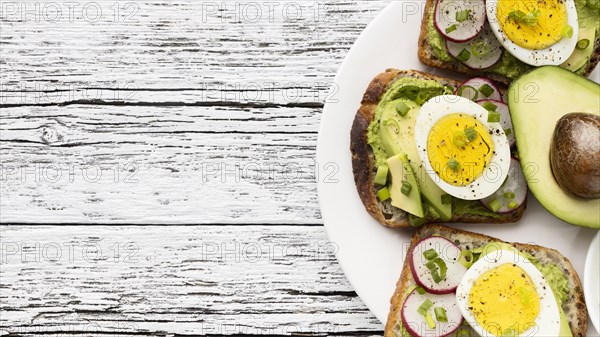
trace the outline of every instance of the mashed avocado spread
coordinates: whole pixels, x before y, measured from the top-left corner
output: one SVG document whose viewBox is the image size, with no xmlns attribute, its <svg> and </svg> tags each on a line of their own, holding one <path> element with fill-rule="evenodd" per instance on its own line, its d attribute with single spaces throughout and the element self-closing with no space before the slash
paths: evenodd
<svg viewBox="0 0 600 337">
<path fill-rule="evenodd" d="M 600 35 L 600 20 L 598 19 L 600 8 L 600 0 L 576 0 L 575 3 L 580 27 L 594 27 L 596 32 L 596 40 Z M 504 76 L 512 80 L 517 78 L 529 70 L 533 67 L 518 60 L 508 52 L 504 52 L 500 60 L 497 64 L 486 70 L 488 72 Z M 446 48 L 445 41 L 442 35 L 435 29 L 433 19 L 433 10 L 428 20 L 428 41 L 432 49 L 434 56 L 440 60 L 445 62 L 449 62 L 453 61 Z M 589 60 L 586 64 L 574 72 L 580 75 L 584 73 L 588 66 Z"/>
<path fill-rule="evenodd" d="M 381 140 L 380 129 L 380 121 L 385 106 L 390 102 L 399 99 L 408 99 L 420 105 L 432 97 L 452 93 L 454 88 L 448 87 L 432 80 L 428 80 L 412 78 L 400 78 L 391 84 L 387 90 L 383 95 L 375 111 L 375 116 L 368 128 L 368 143 L 371 147 L 374 153 L 375 159 L 375 168 L 384 163 L 388 157 Z M 471 201 L 452 198 L 452 213 L 455 215 L 478 215 L 493 218 L 497 218 L 502 215 L 489 210 L 478 201 Z M 440 217 L 433 212 L 429 212 L 428 217 L 425 222 L 434 221 Z"/>
</svg>

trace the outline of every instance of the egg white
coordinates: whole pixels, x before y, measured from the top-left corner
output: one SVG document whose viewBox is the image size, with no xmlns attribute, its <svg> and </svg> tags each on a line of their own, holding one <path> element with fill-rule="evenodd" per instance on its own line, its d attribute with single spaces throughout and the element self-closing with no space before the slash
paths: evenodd
<svg viewBox="0 0 600 337">
<path fill-rule="evenodd" d="M 573 34 L 571 38 L 563 38 L 553 45 L 544 49 L 534 50 L 525 48 L 518 45 L 508 38 L 502 29 L 497 19 L 497 5 L 499 0 L 486 0 L 486 8 L 488 20 L 493 32 L 499 41 L 508 52 L 523 62 L 533 66 L 552 65 L 559 65 L 566 61 L 573 52 L 576 46 L 579 28 L 576 9 L 574 0 L 564 0 L 567 12 L 567 22 L 573 29 Z"/>
<path fill-rule="evenodd" d="M 511 160 L 509 142 L 500 123 L 488 123 L 488 110 L 466 98 L 454 95 L 441 95 L 431 99 L 422 106 L 416 120 L 415 131 L 415 139 L 420 158 L 424 165 L 427 173 L 438 186 L 447 193 L 458 198 L 468 200 L 476 200 L 484 198 L 492 194 L 500 188 L 508 174 Z M 427 142 L 430 130 L 437 121 L 448 114 L 461 113 L 465 115 L 476 117 L 491 133 L 495 152 L 488 167 L 483 171 L 482 175 L 466 186 L 457 186 L 447 183 L 437 175 L 430 162 L 428 155 Z"/>
<path fill-rule="evenodd" d="M 471 313 L 468 302 L 470 291 L 475 281 L 484 273 L 501 265 L 508 264 L 515 264 L 528 274 L 535 286 L 540 299 L 540 311 L 534 322 L 536 325 L 520 334 L 523 336 L 528 336 L 532 337 L 539 336 L 558 336 L 560 329 L 560 315 L 557 302 L 551 289 L 547 281 L 541 273 L 530 261 L 513 251 L 505 250 L 497 250 L 484 256 L 481 256 L 478 261 L 469 268 L 463 277 L 457 289 L 456 294 L 458 306 L 464 318 L 479 335 L 484 336 L 491 335 L 482 326 L 478 324 L 475 318 Z"/>
</svg>

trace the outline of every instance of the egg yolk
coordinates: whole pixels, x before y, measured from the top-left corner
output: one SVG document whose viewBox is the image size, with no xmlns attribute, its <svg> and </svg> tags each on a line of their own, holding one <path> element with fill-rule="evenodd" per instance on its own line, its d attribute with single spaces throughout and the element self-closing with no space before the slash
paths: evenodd
<svg viewBox="0 0 600 337">
<path fill-rule="evenodd" d="M 479 177 L 490 163 L 494 153 L 494 143 L 486 127 L 475 117 L 459 113 L 445 115 L 433 125 L 428 135 L 427 144 L 428 157 L 432 167 L 440 178 L 453 186 L 465 186 L 472 182 Z"/>
<path fill-rule="evenodd" d="M 497 19 L 500 26 L 506 37 L 521 47 L 533 50 L 537 50 L 546 48 L 558 42 L 562 37 L 563 31 L 567 24 L 567 10 L 563 0 L 499 0 L 497 4 Z"/>
<path fill-rule="evenodd" d="M 480 276 L 473 285 L 469 294 L 469 309 L 478 323 L 487 331 L 496 336 L 515 336 L 533 327 L 540 310 L 540 299 L 535 286 L 531 279 L 521 268 L 514 264 L 504 264 L 488 271 Z"/>
</svg>

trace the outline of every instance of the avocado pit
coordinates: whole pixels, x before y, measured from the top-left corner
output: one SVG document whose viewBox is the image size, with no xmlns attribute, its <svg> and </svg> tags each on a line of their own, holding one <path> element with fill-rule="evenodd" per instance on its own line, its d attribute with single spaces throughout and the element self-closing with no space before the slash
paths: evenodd
<svg viewBox="0 0 600 337">
<path fill-rule="evenodd" d="M 600 198 L 600 116 L 587 113 L 571 113 L 563 116 L 557 123 L 553 134 L 550 152 L 550 161 L 553 175 L 559 186 L 574 197 L 585 199 L 595 199 Z"/>
</svg>

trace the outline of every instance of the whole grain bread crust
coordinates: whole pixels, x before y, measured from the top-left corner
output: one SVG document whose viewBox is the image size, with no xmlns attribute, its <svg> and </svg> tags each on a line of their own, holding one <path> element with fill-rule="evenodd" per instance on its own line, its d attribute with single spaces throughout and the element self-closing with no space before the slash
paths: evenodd
<svg viewBox="0 0 600 337">
<path fill-rule="evenodd" d="M 428 19 L 435 9 L 436 0 L 426 0 L 425 7 L 421 24 L 420 33 L 418 41 L 418 59 L 424 64 L 433 67 L 452 71 L 471 76 L 484 76 L 506 85 L 510 85 L 511 79 L 494 73 L 483 70 L 473 70 L 463 65 L 457 61 L 444 61 L 436 58 L 432 48 L 427 37 L 430 29 Z M 584 76 L 587 77 L 592 73 L 600 60 L 600 36 L 596 36 L 594 43 L 594 49 Z"/>
<path fill-rule="evenodd" d="M 450 87 L 455 88 L 461 83 L 455 80 L 414 70 L 405 70 L 389 69 L 374 78 L 368 86 L 362 100 L 361 105 L 355 116 L 351 131 L 351 149 L 354 180 L 360 197 L 368 213 L 384 226 L 395 228 L 410 226 L 406 213 L 398 209 L 391 210 L 390 202 L 382 203 L 377 199 L 374 181 L 374 177 L 376 173 L 375 160 L 372 150 L 368 142 L 367 128 L 374 118 L 376 108 L 382 96 L 390 85 L 398 79 L 405 77 L 433 80 Z M 456 215 L 448 222 L 475 223 L 504 223 L 517 221 L 521 218 L 526 207 L 526 202 L 509 214 L 504 214 L 497 218 L 492 218 L 474 214 L 462 215 Z"/>
<path fill-rule="evenodd" d="M 570 291 L 570 298 L 563 303 L 562 307 L 574 337 L 585 337 L 587 333 L 587 311 L 582 284 L 576 271 L 568 259 L 555 250 L 532 244 L 518 243 L 509 243 L 520 251 L 530 254 L 544 265 L 551 262 L 557 264 L 567 277 Z M 496 238 L 455 228 L 435 224 L 431 224 L 420 227 L 413 236 L 406 257 L 411 252 L 415 244 L 424 238 L 434 235 L 439 235 L 450 240 L 463 249 L 471 249 L 480 247 L 490 242 L 505 242 Z M 402 337 L 398 330 L 401 320 L 401 313 L 402 305 L 407 295 L 407 289 L 416 284 L 411 272 L 408 259 L 405 259 L 403 268 L 394 293 L 390 301 L 390 309 L 384 333 L 384 337 Z"/>
</svg>

